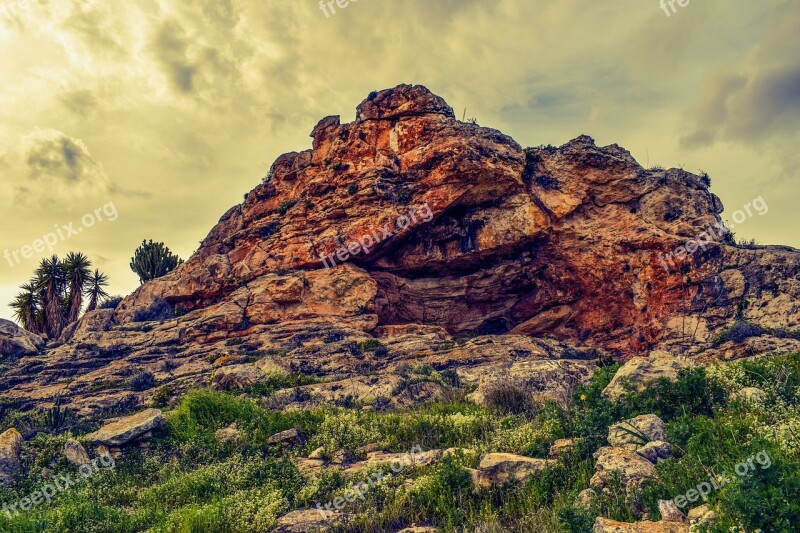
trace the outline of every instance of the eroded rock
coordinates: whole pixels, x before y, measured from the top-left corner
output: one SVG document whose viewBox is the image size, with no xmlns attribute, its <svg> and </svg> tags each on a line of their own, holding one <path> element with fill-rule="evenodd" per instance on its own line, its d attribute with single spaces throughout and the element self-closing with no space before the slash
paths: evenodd
<svg viewBox="0 0 800 533">
<path fill-rule="evenodd" d="M 532 458 L 506 453 L 490 453 L 483 457 L 476 472 L 473 476 L 475 488 L 488 488 L 495 485 L 504 485 L 514 481 L 524 484 L 531 476 L 540 474 L 554 463 L 550 460 Z"/>
<path fill-rule="evenodd" d="M 616 472 L 620 474 L 622 484 L 628 493 L 634 488 L 638 488 L 646 479 L 654 477 L 655 471 L 654 464 L 639 455 L 635 452 L 624 448 L 612 447 L 604 447 L 595 452 L 596 464 L 596 471 L 590 481 L 591 486 L 602 488 L 608 486 Z"/>
<path fill-rule="evenodd" d="M 624 395 L 627 391 L 625 385 L 631 386 L 634 391 L 643 391 L 648 384 L 663 378 L 672 381 L 676 381 L 681 370 L 692 367 L 692 363 L 688 359 L 674 356 L 666 352 L 660 351 L 654 351 L 647 357 L 635 357 L 626 362 L 617 372 L 609 384 L 602 392 L 603 397 L 615 400 Z"/>
<path fill-rule="evenodd" d="M 107 424 L 97 431 L 86 436 L 89 441 L 98 444 L 103 444 L 111 448 L 116 447 L 123 446 L 145 435 L 149 432 L 160 427 L 165 420 L 162 411 L 158 409 L 148 409 L 139 413 L 121 418 Z"/>
<path fill-rule="evenodd" d="M 605 518 L 598 517 L 593 528 L 593 533 L 689 533 L 689 525 L 679 522 L 659 521 L 661 522 L 644 521 L 636 523 L 628 523 L 620 522 Z"/>
<path fill-rule="evenodd" d="M 667 439 L 665 428 L 665 423 L 658 416 L 651 414 L 638 416 L 615 424 L 609 427 L 609 431 L 607 440 L 611 446 L 621 447 L 635 451 L 651 441 L 666 441 Z"/>
<path fill-rule="evenodd" d="M 5 319 L 0 319 L 0 356 L 19 357 L 38 354 L 45 347 L 45 339 L 18 326 L 14 323 Z"/>
<path fill-rule="evenodd" d="M 22 435 L 15 428 L 11 428 L 0 434 L 0 486 L 7 486 L 13 483 L 15 478 L 21 469 L 20 455 L 23 441 Z"/>
<path fill-rule="evenodd" d="M 71 463 L 78 466 L 91 463 L 91 460 L 86 450 L 81 443 L 74 439 L 69 439 L 65 444 L 63 452 L 66 459 Z"/>
</svg>

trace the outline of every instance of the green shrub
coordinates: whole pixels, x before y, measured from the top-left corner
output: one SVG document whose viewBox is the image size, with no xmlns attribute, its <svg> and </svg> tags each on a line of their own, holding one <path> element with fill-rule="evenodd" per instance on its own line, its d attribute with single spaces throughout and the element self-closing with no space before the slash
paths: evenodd
<svg viewBox="0 0 800 533">
<path fill-rule="evenodd" d="M 278 208 L 277 211 L 281 216 L 285 215 L 289 210 L 297 204 L 298 200 L 294 199 L 289 199 L 291 200 L 282 201 Z"/>
</svg>

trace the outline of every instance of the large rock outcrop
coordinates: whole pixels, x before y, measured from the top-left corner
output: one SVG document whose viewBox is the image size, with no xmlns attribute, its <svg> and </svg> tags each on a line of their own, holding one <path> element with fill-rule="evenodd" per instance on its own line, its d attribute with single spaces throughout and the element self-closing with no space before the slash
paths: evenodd
<svg viewBox="0 0 800 533">
<path fill-rule="evenodd" d="M 0 378 L 3 394 L 24 403 L 44 403 L 59 393 L 80 409 L 93 410 L 128 401 L 146 402 L 155 391 L 128 387 L 135 371 L 147 370 L 158 384 L 168 383 L 176 390 L 207 380 L 222 356 L 279 357 L 288 369 L 334 380 L 355 374 L 388 375 L 408 361 L 469 370 L 501 361 L 514 371 L 559 369 L 578 381 L 585 379 L 587 355 L 571 347 L 595 348 L 624 359 L 660 348 L 696 354 L 709 347 L 712 336 L 740 316 L 769 327 L 796 327 L 800 322 L 800 251 L 784 247 L 736 248 L 717 232 L 690 256 L 663 258 L 711 226 L 720 224 L 721 204 L 702 177 L 677 169 L 644 169 L 619 145 L 600 147 L 583 135 L 559 147 L 524 148 L 497 130 L 459 121 L 445 101 L 421 86 L 403 85 L 373 94 L 358 106 L 356 121 L 343 124 L 339 117 L 326 117 L 312 130 L 312 149 L 283 155 L 275 162 L 267 178 L 221 218 L 192 257 L 173 272 L 140 287 L 115 309 L 91 312 L 62 337 L 63 344 L 45 355 L 31 356 Z M 364 352 L 358 343 L 375 343 L 377 337 L 384 348 Z M 536 337 L 556 338 L 543 351 Z M 388 391 L 396 389 L 389 378 L 380 377 Z M 541 364 L 542 350 L 545 359 L 574 362 Z M 477 335 L 468 346 L 458 339 Z"/>
<path fill-rule="evenodd" d="M 31 333 L 8 320 L 0 319 L 0 358 L 8 356 L 13 357 L 32 355 L 39 353 L 45 345 L 44 339 L 36 334 Z"/>
</svg>

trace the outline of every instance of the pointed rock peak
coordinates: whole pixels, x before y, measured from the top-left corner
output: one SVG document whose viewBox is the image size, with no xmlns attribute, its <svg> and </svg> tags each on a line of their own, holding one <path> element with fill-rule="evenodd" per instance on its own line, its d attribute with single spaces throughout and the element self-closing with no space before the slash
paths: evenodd
<svg viewBox="0 0 800 533">
<path fill-rule="evenodd" d="M 425 114 L 440 114 L 452 119 L 456 118 L 453 110 L 444 99 L 434 94 L 424 86 L 403 84 L 391 89 L 374 92 L 357 107 L 357 120 L 380 119 L 391 119 L 406 116 L 415 116 Z"/>
</svg>

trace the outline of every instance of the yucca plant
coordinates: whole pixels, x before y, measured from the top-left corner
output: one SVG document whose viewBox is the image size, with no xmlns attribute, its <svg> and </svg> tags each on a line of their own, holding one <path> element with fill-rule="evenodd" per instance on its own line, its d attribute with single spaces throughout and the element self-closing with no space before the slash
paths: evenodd
<svg viewBox="0 0 800 533">
<path fill-rule="evenodd" d="M 55 254 L 51 258 L 42 260 L 35 273 L 36 286 L 40 289 L 44 302 L 44 319 L 46 331 L 50 338 L 58 338 L 63 330 L 65 319 L 63 305 L 63 299 L 65 294 L 66 274 L 63 264 Z"/>
<path fill-rule="evenodd" d="M 95 310 L 98 306 L 98 302 L 102 299 L 108 298 L 109 294 L 104 289 L 108 284 L 108 277 L 104 274 L 101 273 L 96 269 L 89 279 L 86 293 L 89 297 L 89 303 L 87 307 L 87 312 Z"/>
<path fill-rule="evenodd" d="M 83 302 L 83 296 L 91 276 L 91 261 L 82 253 L 70 252 L 66 257 L 63 263 L 66 279 L 68 286 L 66 320 L 67 324 L 74 322 L 78 319 Z"/>
</svg>

